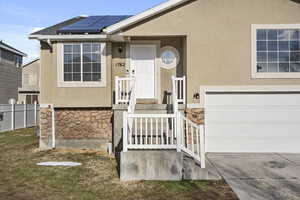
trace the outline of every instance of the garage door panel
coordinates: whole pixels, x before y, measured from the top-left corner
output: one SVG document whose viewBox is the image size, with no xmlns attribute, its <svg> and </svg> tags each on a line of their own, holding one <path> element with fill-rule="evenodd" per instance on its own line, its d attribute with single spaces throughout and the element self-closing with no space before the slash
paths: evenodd
<svg viewBox="0 0 300 200">
<path fill-rule="evenodd" d="M 278 105 L 299 105 L 300 99 L 300 95 L 298 94 L 264 94 L 266 93 L 258 94 L 249 94 L 245 93 L 247 94 L 228 94 L 230 95 L 223 94 L 219 94 L 207 95 L 206 98 L 206 106 L 215 105 L 231 105 L 235 106 L 242 105 L 242 106 L 247 105 L 252 105 L 256 106 L 265 105 L 269 106 L 273 105 L 277 106 Z"/>
<path fill-rule="evenodd" d="M 300 153 L 300 94 L 246 94 L 227 94 L 213 95 L 207 94 L 205 104 L 205 114 L 206 148 L 207 152 L 277 152 Z"/>
<path fill-rule="evenodd" d="M 257 126 L 252 124 L 242 124 L 238 125 L 234 124 L 225 124 L 211 127 L 207 126 L 206 133 L 217 133 L 215 134 L 210 134 L 206 139 L 206 146 L 208 152 L 299 152 L 299 131 L 290 131 L 295 130 L 300 127 L 295 124 L 290 126 L 290 130 L 286 130 L 286 127 L 281 125 L 274 125 L 270 124 Z M 258 133 L 257 129 L 262 130 Z"/>
<path fill-rule="evenodd" d="M 237 144 L 236 142 L 227 138 L 220 138 L 220 141 L 216 141 L 218 142 L 222 142 L 223 145 L 229 147 L 225 149 L 221 146 L 216 144 L 216 142 L 212 143 L 208 142 L 205 144 L 211 148 L 205 150 L 207 150 L 207 152 L 211 152 L 234 153 L 238 152 L 239 153 L 272 153 L 276 152 L 287 153 L 296 152 L 294 153 L 299 153 L 298 145 L 299 145 L 297 141 L 292 142 L 276 139 L 272 141 L 254 140 L 249 139 L 246 143 Z M 278 150 L 274 151 L 274 150 L 270 148 L 266 148 L 266 146 L 275 148 Z M 276 141 L 277 145 L 273 145 Z"/>
<path fill-rule="evenodd" d="M 208 109 L 207 118 L 206 123 L 226 123 L 230 122 L 237 123 L 269 123 L 273 124 L 282 123 L 300 123 L 300 108 L 280 109 L 251 109 L 253 110 L 242 108 L 237 107 L 234 110 L 230 109 Z"/>
<path fill-rule="evenodd" d="M 290 129 L 285 129 L 287 128 L 283 125 L 279 124 L 275 125 L 269 124 L 262 124 L 258 125 L 256 124 L 252 124 L 248 123 L 250 124 L 227 124 L 210 126 L 206 126 L 206 129 L 208 136 L 209 139 L 214 137 L 214 141 L 220 137 L 228 138 L 234 141 L 234 140 L 238 141 L 243 140 L 249 140 L 249 138 L 258 140 L 261 139 L 269 139 L 274 140 L 277 138 L 283 139 L 297 138 L 299 135 L 299 131 L 296 130 L 300 127 L 299 126 L 298 124 L 292 124 L 290 125 Z M 257 129 L 258 129 L 262 130 L 258 132 Z M 288 135 L 289 137 L 286 136 Z"/>
</svg>

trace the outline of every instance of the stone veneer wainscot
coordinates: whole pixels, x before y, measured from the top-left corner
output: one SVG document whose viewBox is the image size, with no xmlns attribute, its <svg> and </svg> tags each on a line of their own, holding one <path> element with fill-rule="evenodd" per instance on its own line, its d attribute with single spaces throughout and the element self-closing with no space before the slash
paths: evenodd
<svg viewBox="0 0 300 200">
<path fill-rule="evenodd" d="M 101 139 L 110 142 L 112 141 L 112 115 L 113 113 L 111 109 L 101 109 L 103 108 L 95 109 L 94 108 L 88 109 L 80 109 L 72 108 L 68 109 L 55 109 L 56 135 L 57 139 Z"/>
<path fill-rule="evenodd" d="M 204 124 L 204 109 L 202 108 L 192 108 L 190 109 L 186 109 L 187 118 L 194 122 L 195 123 L 199 125 Z"/>
</svg>

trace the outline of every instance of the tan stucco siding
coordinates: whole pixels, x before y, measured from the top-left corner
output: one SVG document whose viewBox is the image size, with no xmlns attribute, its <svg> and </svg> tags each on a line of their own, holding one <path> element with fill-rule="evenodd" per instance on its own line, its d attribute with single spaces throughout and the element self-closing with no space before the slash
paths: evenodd
<svg viewBox="0 0 300 200">
<path fill-rule="evenodd" d="M 39 102 L 40 96 L 39 98 L 40 85 L 40 59 L 36 60 L 22 68 L 22 86 L 23 87 L 19 88 L 18 101 L 21 102 L 26 102 L 26 99 L 27 95 L 36 95 L 38 98 L 38 104 Z"/>
<path fill-rule="evenodd" d="M 106 62 L 106 66 L 101 66 L 106 68 L 106 87 L 84 87 L 86 88 L 78 87 L 58 87 L 57 80 L 57 68 L 58 70 L 57 61 L 58 61 L 57 56 L 57 44 L 53 44 L 53 50 L 51 53 L 46 44 L 42 45 L 41 52 L 41 104 L 53 104 L 57 107 L 112 107 L 111 81 L 111 44 L 107 42 L 106 47 L 106 51 L 107 55 Z"/>
<path fill-rule="evenodd" d="M 57 67 L 55 66 L 53 66 L 53 52 L 50 51 L 50 50 L 45 43 L 41 43 L 40 60 L 41 58 L 41 70 L 40 77 L 41 81 L 40 102 L 41 104 L 52 103 L 53 94 L 52 93 L 52 88 L 57 86 L 56 85 L 54 79 L 55 72 L 54 72 L 53 68 Z"/>
<path fill-rule="evenodd" d="M 37 60 L 26 66 L 22 68 L 22 88 L 20 88 L 20 90 L 25 91 L 39 91 L 40 79 L 39 81 L 40 71 L 40 60 Z M 25 76 L 29 76 L 26 78 L 29 78 L 29 83 L 25 83 Z"/>
<path fill-rule="evenodd" d="M 116 76 L 121 77 L 125 77 L 128 75 L 129 63 L 127 63 L 126 56 L 126 43 L 112 43 L 112 77 L 113 83 L 112 81 L 113 90 L 115 90 L 115 78 Z"/>
<path fill-rule="evenodd" d="M 290 0 L 197 0 L 188 4 L 140 24 L 122 32 L 127 36 L 155 36 L 182 35 L 186 36 L 186 42 L 187 86 L 187 95 L 188 103 L 198 103 L 198 100 L 193 99 L 193 95 L 198 92 L 200 86 L 213 85 L 283 85 L 300 84 L 300 79 L 251 79 L 251 24 L 300 24 L 300 4 Z"/>
</svg>

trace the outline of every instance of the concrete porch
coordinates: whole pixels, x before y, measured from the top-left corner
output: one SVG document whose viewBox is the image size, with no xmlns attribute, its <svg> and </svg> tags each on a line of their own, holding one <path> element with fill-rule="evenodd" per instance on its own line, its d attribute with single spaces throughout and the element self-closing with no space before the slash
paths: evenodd
<svg viewBox="0 0 300 200">
<path fill-rule="evenodd" d="M 195 162 L 195 160 L 186 154 L 182 152 L 178 152 L 174 150 L 134 150 L 136 151 L 121 152 L 120 157 L 120 177 L 122 181 L 152 180 L 167 180 L 171 181 L 192 180 L 222 180 L 215 167 L 208 161 L 206 161 L 206 168 L 201 168 L 199 163 Z"/>
</svg>

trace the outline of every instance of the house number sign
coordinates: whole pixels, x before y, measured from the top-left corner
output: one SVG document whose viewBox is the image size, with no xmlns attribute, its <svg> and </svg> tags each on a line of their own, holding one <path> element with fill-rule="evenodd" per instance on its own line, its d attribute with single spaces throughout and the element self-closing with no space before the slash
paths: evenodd
<svg viewBox="0 0 300 200">
<path fill-rule="evenodd" d="M 127 65 L 125 63 L 119 62 L 121 63 L 117 63 L 116 62 L 115 67 L 125 67 Z"/>
</svg>

